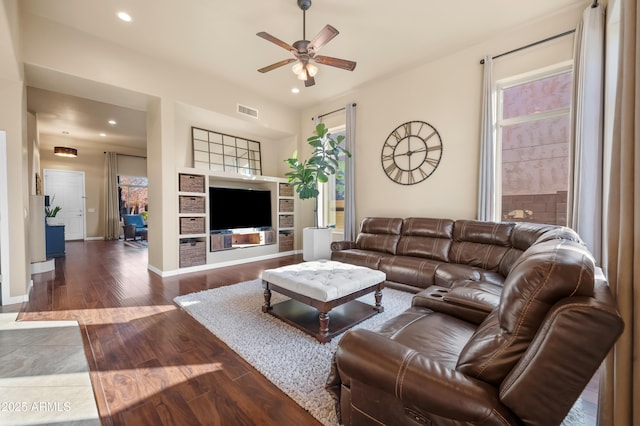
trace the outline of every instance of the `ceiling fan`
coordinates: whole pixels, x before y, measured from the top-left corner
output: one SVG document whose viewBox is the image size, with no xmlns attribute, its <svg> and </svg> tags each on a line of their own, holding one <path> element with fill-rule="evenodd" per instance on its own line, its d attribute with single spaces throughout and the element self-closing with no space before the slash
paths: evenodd
<svg viewBox="0 0 640 426">
<path fill-rule="evenodd" d="M 310 41 L 306 40 L 306 12 L 311 6 L 311 0 L 297 0 L 298 7 L 303 11 L 303 38 L 290 45 L 275 37 L 265 32 L 260 32 L 256 35 L 261 37 L 293 53 L 294 58 L 286 59 L 262 68 L 257 71 L 264 73 L 288 64 L 295 62 L 292 69 L 299 79 L 305 81 L 305 87 L 313 86 L 316 83 L 314 78 L 318 69 L 311 61 L 321 64 L 352 71 L 356 68 L 356 62 L 332 57 L 317 55 L 316 54 L 322 47 L 340 33 L 332 25 L 327 25 Z"/>
</svg>

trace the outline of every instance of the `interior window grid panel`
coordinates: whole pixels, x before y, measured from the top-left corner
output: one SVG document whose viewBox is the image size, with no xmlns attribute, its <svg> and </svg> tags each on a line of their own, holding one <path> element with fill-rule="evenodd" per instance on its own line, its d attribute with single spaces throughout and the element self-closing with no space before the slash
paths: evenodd
<svg viewBox="0 0 640 426">
<path fill-rule="evenodd" d="M 232 172 L 238 172 L 237 159 L 236 138 L 232 136 L 227 135 L 223 135 L 223 147 L 224 163 L 224 167 L 225 171 Z"/>
<path fill-rule="evenodd" d="M 244 139 L 236 138 L 237 160 L 238 171 L 243 174 L 252 174 L 249 164 L 249 156 L 248 141 Z"/>
<path fill-rule="evenodd" d="M 249 141 L 250 166 L 253 174 L 262 175 L 261 164 L 261 147 L 259 142 L 255 141 Z"/>
<path fill-rule="evenodd" d="M 213 171 L 225 171 L 253 175 L 262 175 L 261 165 L 260 142 L 250 140 L 234 136 L 192 127 L 192 132 L 194 155 L 194 167 L 201 168 L 207 168 Z"/>
<path fill-rule="evenodd" d="M 224 162 L 222 144 L 222 136 L 219 134 L 211 132 L 208 132 L 209 148 L 209 169 L 213 171 L 224 171 Z"/>
<path fill-rule="evenodd" d="M 208 133 L 201 129 L 193 128 L 192 131 L 193 147 L 193 151 L 194 167 L 199 168 L 210 169 L 209 152 Z"/>
</svg>

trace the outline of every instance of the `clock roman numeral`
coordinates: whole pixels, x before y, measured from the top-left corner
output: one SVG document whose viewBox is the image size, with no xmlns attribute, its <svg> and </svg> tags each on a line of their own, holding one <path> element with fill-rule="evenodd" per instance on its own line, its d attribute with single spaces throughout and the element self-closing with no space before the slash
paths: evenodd
<svg viewBox="0 0 640 426">
<path fill-rule="evenodd" d="M 390 163 L 389 165 L 385 167 L 385 172 L 390 176 L 394 171 L 394 170 L 398 168 L 395 163 Z"/>
<path fill-rule="evenodd" d="M 425 162 L 429 164 L 435 168 L 438 165 L 439 161 L 438 159 L 427 158 L 426 157 Z"/>
<path fill-rule="evenodd" d="M 408 136 L 412 134 L 412 129 L 411 131 L 412 125 L 411 121 L 404 124 L 405 137 L 406 136 Z"/>
</svg>

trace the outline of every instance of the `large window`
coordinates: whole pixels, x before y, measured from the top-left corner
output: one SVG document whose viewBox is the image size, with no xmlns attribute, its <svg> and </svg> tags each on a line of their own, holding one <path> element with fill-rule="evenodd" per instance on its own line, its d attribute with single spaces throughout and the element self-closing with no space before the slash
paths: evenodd
<svg viewBox="0 0 640 426">
<path fill-rule="evenodd" d="M 148 200 L 147 177 L 119 176 L 118 179 L 119 204 L 120 216 L 124 214 L 141 214 L 148 211 Z"/>
<path fill-rule="evenodd" d="M 318 200 L 319 216 L 319 225 L 335 228 L 337 232 L 343 232 L 344 228 L 345 188 L 345 156 L 343 152 L 339 159 L 339 166 L 336 174 L 329 177 L 329 181 L 320 188 L 320 195 Z M 337 139 L 339 135 L 345 136 L 345 126 L 343 125 L 328 130 L 334 139 Z M 341 144 L 344 148 L 344 139 Z"/>
<path fill-rule="evenodd" d="M 500 158 L 498 162 L 501 167 L 501 184 L 502 220 L 566 225 L 567 217 L 567 201 L 569 161 L 570 111 L 572 84 L 572 73 L 569 67 L 537 74 L 524 79 L 498 84 L 498 151 Z"/>
</svg>

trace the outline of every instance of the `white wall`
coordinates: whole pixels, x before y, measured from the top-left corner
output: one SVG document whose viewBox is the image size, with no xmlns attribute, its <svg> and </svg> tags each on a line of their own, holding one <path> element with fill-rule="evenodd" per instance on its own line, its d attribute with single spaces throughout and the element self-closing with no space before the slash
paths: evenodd
<svg viewBox="0 0 640 426">
<path fill-rule="evenodd" d="M 0 56 L 2 60 L 0 66 L 0 130 L 6 132 L 6 149 L 3 154 L 6 159 L 6 171 L 9 180 L 1 182 L 6 186 L 6 213 L 2 219 L 9 225 L 1 235 L 3 248 L 2 253 L 3 274 L 2 283 L 2 304 L 18 303 L 25 300 L 30 282 L 30 261 L 28 224 L 29 208 L 29 172 L 27 160 L 27 128 L 26 95 L 20 63 L 20 43 L 16 1 L 5 1 L 0 4 Z"/>
<path fill-rule="evenodd" d="M 306 110 L 301 118 L 302 141 L 314 131 L 310 116 L 328 112 L 352 102 L 357 102 L 356 150 L 356 213 L 358 221 L 367 216 L 421 216 L 459 218 L 476 218 L 479 148 L 479 127 L 481 112 L 482 67 L 478 61 L 486 55 L 496 55 L 550 36 L 575 28 L 583 8 L 571 9 L 519 28 L 488 41 L 404 72 L 363 86 L 339 98 Z M 389 133 L 400 124 L 413 120 L 426 121 L 436 128 L 441 136 L 443 144 L 442 159 L 436 171 L 426 180 L 415 185 L 407 186 L 396 184 L 387 177 L 381 166 L 381 148 Z M 544 67 L 571 59 L 573 42 L 573 36 L 566 37 L 497 59 L 494 72 L 497 79 Z M 311 224 L 310 204 L 304 204 L 304 226 Z"/>
</svg>

